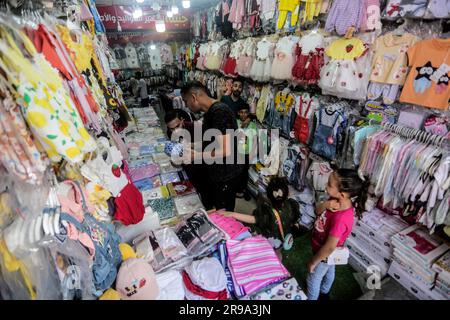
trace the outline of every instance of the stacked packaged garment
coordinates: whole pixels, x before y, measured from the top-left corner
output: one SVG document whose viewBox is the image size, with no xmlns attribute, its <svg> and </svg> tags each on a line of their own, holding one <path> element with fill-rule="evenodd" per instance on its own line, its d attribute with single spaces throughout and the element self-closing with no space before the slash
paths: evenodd
<svg viewBox="0 0 450 320">
<path fill-rule="evenodd" d="M 434 289 L 438 292 L 444 297 L 447 297 L 447 300 L 450 296 L 450 251 L 449 251 L 440 258 L 433 264 L 432 269 L 438 274 L 436 280 Z"/>
<path fill-rule="evenodd" d="M 132 241 L 135 250 L 138 257 L 143 259 L 150 263 L 157 274 L 170 269 L 179 269 L 190 263 L 193 259 L 214 248 L 221 241 L 225 238 L 224 234 L 210 222 L 204 210 L 200 210 L 191 214 L 185 216 L 174 228 L 164 227 L 151 231 L 147 231 L 142 234 Z"/>
<path fill-rule="evenodd" d="M 407 223 L 397 216 L 392 216 L 376 208 L 368 212 L 364 212 L 361 220 L 356 220 L 351 233 L 347 241 L 347 246 L 350 250 L 350 254 L 349 263 L 354 269 L 365 274 L 370 266 L 378 266 L 380 270 L 380 276 L 385 277 L 392 259 L 393 250 L 390 238 L 395 234 L 408 227 Z"/>
<path fill-rule="evenodd" d="M 147 231 L 154 230 L 162 225 L 176 224 L 181 218 L 181 216 L 190 214 L 204 208 L 198 195 L 182 169 L 172 166 L 170 157 L 163 153 L 168 140 L 161 128 L 158 116 L 153 108 L 134 108 L 130 110 L 135 118 L 136 126 L 128 130 L 125 137 L 126 143 L 129 148 L 130 157 L 127 164 L 129 178 L 141 192 L 145 209 L 145 214 L 142 222 L 131 227 L 118 226 L 118 231 L 125 241 L 130 241 Z"/>
<path fill-rule="evenodd" d="M 151 265 L 155 272 L 162 272 L 171 269 L 183 267 L 190 263 L 191 259 L 186 248 L 176 234 L 171 228 L 164 227 L 153 231 L 149 231 L 143 234 L 134 240 L 133 239 L 133 244 L 137 257 L 145 260 Z"/>
<path fill-rule="evenodd" d="M 189 252 L 191 256 L 197 257 L 205 253 L 226 237 L 224 233 L 220 230 L 210 221 L 206 212 L 202 208 L 193 213 L 183 216 L 182 220 L 178 223 L 174 229 L 178 237 Z"/>
<path fill-rule="evenodd" d="M 430 235 L 427 229 L 418 225 L 413 225 L 408 228 L 398 233 L 392 237 L 392 243 L 394 247 L 393 260 L 388 272 L 391 276 L 401 284 L 419 299 L 424 300 L 440 300 L 449 298 L 441 295 L 438 291 L 433 289 L 436 275 L 436 271 L 431 268 L 433 263 L 441 257 L 450 247 L 444 243 L 442 239 L 435 235 Z"/>
</svg>

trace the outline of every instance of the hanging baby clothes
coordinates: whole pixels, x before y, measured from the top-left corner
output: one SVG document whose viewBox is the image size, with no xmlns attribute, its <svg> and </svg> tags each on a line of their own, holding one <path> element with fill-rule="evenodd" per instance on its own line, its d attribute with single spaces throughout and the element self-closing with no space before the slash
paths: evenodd
<svg viewBox="0 0 450 320">
<path fill-rule="evenodd" d="M 158 46 L 155 47 L 155 49 L 152 49 L 151 46 L 148 46 L 148 52 L 150 59 L 150 63 L 153 70 L 161 70 L 163 62 L 162 61 L 161 54 L 160 50 Z"/>
<path fill-rule="evenodd" d="M 366 98 L 369 74 L 365 71 L 370 60 L 366 52 L 366 47 L 363 41 L 357 38 L 346 39 L 340 38 L 327 47 L 326 52 L 330 59 L 321 70 L 319 85 L 322 89 L 322 93 L 349 99 L 361 100 Z"/>
<path fill-rule="evenodd" d="M 323 108 L 316 112 L 316 125 L 312 147 L 313 152 L 330 160 L 335 160 L 337 155 L 337 148 L 339 141 L 339 136 L 341 133 L 342 125 L 345 120 L 344 119 L 342 111 L 339 105 L 335 106 L 331 106 Z"/>
<path fill-rule="evenodd" d="M 450 90 L 449 82 L 450 76 L 450 39 L 440 39 L 434 38 L 418 42 L 407 51 L 408 61 L 408 65 L 411 67 L 400 97 L 401 102 L 411 103 L 428 107 L 446 110 L 449 108 Z"/>
<path fill-rule="evenodd" d="M 319 103 L 315 101 L 316 99 L 312 97 L 306 97 L 307 94 L 299 96 L 299 104 L 297 116 L 295 120 L 294 127 L 295 138 L 301 143 L 306 145 L 309 141 L 310 137 L 310 129 L 311 125 L 310 120 L 315 111 L 316 107 Z"/>
<path fill-rule="evenodd" d="M 210 70 L 219 70 L 222 63 L 222 58 L 223 60 L 225 46 L 227 42 L 226 40 L 223 41 L 210 43 L 208 49 L 206 61 L 205 66 Z"/>
<path fill-rule="evenodd" d="M 141 65 L 143 65 L 149 63 L 150 63 L 150 58 L 148 53 L 148 49 L 146 45 L 141 43 L 136 48 L 138 59 Z"/>
<path fill-rule="evenodd" d="M 297 40 L 295 37 L 287 36 L 289 37 L 284 37 L 279 40 L 276 46 L 275 52 L 275 56 L 272 64 L 271 75 L 273 79 L 280 80 L 292 80 L 292 69 L 295 63 L 294 56 L 294 50 Z"/>
<path fill-rule="evenodd" d="M 242 42 L 243 41 L 239 40 L 237 41 L 232 43 L 230 47 L 230 52 L 228 57 L 224 63 L 223 68 L 223 73 L 228 76 L 234 77 L 237 76 L 236 68 L 237 64 L 237 60 L 240 55 L 240 53 L 242 49 Z"/>
<path fill-rule="evenodd" d="M 115 55 L 116 62 L 119 64 L 120 68 L 124 69 L 128 67 L 127 64 L 126 59 L 126 55 L 125 51 L 123 47 L 119 45 L 115 45 L 113 48 L 113 51 Z"/>
<path fill-rule="evenodd" d="M 278 92 L 275 97 L 275 109 L 274 109 L 277 114 L 273 119 L 273 122 L 269 125 L 273 128 L 280 128 L 284 135 L 289 137 L 291 128 L 290 123 L 290 118 L 289 116 L 293 105 L 295 101 L 295 97 L 291 94 L 289 89 L 285 89 Z"/>
<path fill-rule="evenodd" d="M 252 65 L 255 53 L 255 46 L 253 38 L 249 37 L 243 42 L 242 46 L 242 50 L 237 60 L 236 71 L 239 75 L 244 76 L 249 76 L 249 75 Z"/>
<path fill-rule="evenodd" d="M 297 25 L 298 20 L 299 16 L 299 12 L 300 0 L 280 0 L 278 4 L 278 14 L 277 27 L 280 31 L 284 27 L 286 22 L 288 23 L 289 27 L 292 27 Z M 287 21 L 287 19 L 288 11 L 291 15 L 291 21 Z"/>
<path fill-rule="evenodd" d="M 133 44 L 132 43 L 128 43 L 125 47 L 125 51 L 127 56 L 127 64 L 129 67 L 130 68 L 139 68 L 139 61 L 137 53 L 135 48 Z"/>
<path fill-rule="evenodd" d="M 61 39 L 57 33 L 47 28 L 41 24 L 38 29 L 32 31 L 33 41 L 38 52 L 44 54 L 47 60 L 64 76 L 71 91 L 71 95 L 83 122 L 92 126 L 96 131 L 100 131 L 100 121 L 99 116 L 95 113 L 98 111 L 98 107 L 86 85 L 85 81 L 78 71 Z"/>
<path fill-rule="evenodd" d="M 250 71 L 250 75 L 249 75 L 252 79 L 256 81 L 265 82 L 270 80 L 271 73 L 272 59 L 274 47 L 274 44 L 265 38 L 257 43 L 256 56 L 254 60 Z"/>
<path fill-rule="evenodd" d="M 229 13 L 228 21 L 232 23 L 233 25 L 233 29 L 238 29 L 242 28 L 244 20 L 245 14 L 245 0 L 233 0 L 232 3 L 230 10 L 230 15 Z"/>
<path fill-rule="evenodd" d="M 95 149 L 95 142 L 85 129 L 78 113 L 74 107 L 71 99 L 58 74 L 42 56 L 37 54 L 32 43 L 24 34 L 18 33 L 25 47 L 34 58 L 33 63 L 25 58 L 19 50 L 11 47 L 4 41 L 0 42 L 3 59 L 2 64 L 3 70 L 14 82 L 15 76 L 12 75 L 12 70 L 21 77 L 17 87 L 17 92 L 24 116 L 34 135 L 46 151 L 50 159 L 56 162 L 60 161 L 62 156 L 72 163 L 80 162 L 85 153 Z M 11 37 L 9 43 L 14 43 Z M 7 34 L 7 39 L 11 36 Z"/>
<path fill-rule="evenodd" d="M 388 105 L 393 103 L 396 99 L 400 88 L 405 81 L 407 73 L 407 62 L 406 51 L 420 39 L 415 36 L 408 33 L 399 36 L 389 33 L 377 39 L 374 44 L 374 57 L 372 63 L 372 71 L 370 77 L 371 84 L 368 89 L 368 99 L 376 99 L 383 95 L 383 102 Z"/>
<path fill-rule="evenodd" d="M 361 31 L 381 30 L 382 26 L 381 21 L 381 19 L 380 0 L 364 0 L 365 2 L 365 10 L 361 23 Z"/>
<path fill-rule="evenodd" d="M 302 24 L 309 23 L 313 21 L 320 13 L 322 5 L 322 0 L 300 0 L 302 4 L 303 2 L 304 4 L 303 11 L 303 15 Z"/>
<path fill-rule="evenodd" d="M 277 1 L 275 0 L 257 0 L 258 3 L 260 11 L 260 16 L 263 21 L 263 25 L 265 25 L 267 21 L 268 21 L 274 18 L 276 10 L 276 5 Z"/>
<path fill-rule="evenodd" d="M 204 65 L 207 52 L 207 44 L 203 43 L 202 45 L 201 43 L 198 52 L 199 50 L 199 56 L 197 60 L 196 68 L 200 70 L 205 70 L 205 65 Z"/>
<path fill-rule="evenodd" d="M 430 0 L 428 4 L 427 10 L 425 15 L 424 18 L 436 18 L 441 19 L 450 18 L 450 1 L 446 0 Z"/>
<path fill-rule="evenodd" d="M 171 65 L 173 62 L 173 55 L 172 48 L 167 44 L 163 44 L 160 46 L 160 50 L 162 62 L 165 65 Z"/>
<path fill-rule="evenodd" d="M 258 100 L 256 108 L 256 116 L 259 122 L 261 123 L 264 121 L 266 112 L 267 109 L 269 104 L 273 103 L 274 97 L 274 95 L 269 85 L 267 85 L 262 88 L 259 100 Z"/>
<path fill-rule="evenodd" d="M 342 36 L 345 35 L 350 27 L 354 27 L 358 31 L 359 31 L 363 17 L 365 8 L 364 0 L 355 0 L 351 1 L 345 0 L 334 0 L 330 11 L 328 15 L 325 27 L 325 31 L 330 32 L 336 31 L 336 33 Z"/>
<path fill-rule="evenodd" d="M 320 71 L 324 63 L 324 58 L 323 54 L 324 48 L 324 39 L 322 35 L 314 31 L 309 34 L 302 37 L 296 48 L 296 62 L 292 70 L 292 75 L 295 81 L 304 84 L 316 84 L 320 77 Z"/>
</svg>

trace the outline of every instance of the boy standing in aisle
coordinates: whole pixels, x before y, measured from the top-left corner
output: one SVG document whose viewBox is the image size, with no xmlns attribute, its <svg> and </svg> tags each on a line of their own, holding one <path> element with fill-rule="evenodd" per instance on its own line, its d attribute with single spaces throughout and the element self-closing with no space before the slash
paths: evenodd
<svg viewBox="0 0 450 320">
<path fill-rule="evenodd" d="M 235 205 L 237 189 L 239 185 L 239 180 L 243 169 L 243 165 L 238 163 L 236 136 L 227 130 L 237 131 L 237 123 L 235 114 L 228 106 L 212 98 L 208 95 L 207 90 L 201 83 L 192 83 L 185 86 L 181 90 L 181 95 L 188 108 L 195 113 L 204 112 L 203 120 L 202 135 L 203 146 L 202 151 L 190 150 L 185 150 L 188 163 L 200 163 L 203 161 L 207 170 L 206 174 L 211 182 L 211 193 L 212 200 L 216 209 L 225 209 L 233 212 Z"/>
<path fill-rule="evenodd" d="M 244 169 L 243 170 L 240 181 L 240 185 L 238 189 L 237 197 L 240 198 L 244 197 L 248 201 L 250 200 L 250 196 L 247 190 L 247 186 L 249 177 L 248 172 L 251 161 L 252 160 L 252 163 L 256 154 L 256 148 L 257 144 L 253 142 L 257 134 L 257 129 L 256 125 L 253 121 L 249 121 L 250 118 L 249 113 L 249 107 L 247 104 L 243 104 L 239 107 L 237 123 L 238 127 L 238 152 L 244 155 L 245 159 Z M 251 155 L 252 159 L 250 159 Z"/>
</svg>

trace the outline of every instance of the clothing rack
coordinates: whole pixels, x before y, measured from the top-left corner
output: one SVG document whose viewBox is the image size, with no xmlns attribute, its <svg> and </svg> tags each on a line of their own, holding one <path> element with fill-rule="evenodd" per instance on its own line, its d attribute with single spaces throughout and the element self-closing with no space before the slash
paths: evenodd
<svg viewBox="0 0 450 320">
<path fill-rule="evenodd" d="M 401 125 L 388 123 L 383 123 L 382 126 L 384 130 L 390 131 L 398 135 L 407 139 L 413 139 L 421 143 L 434 145 L 444 149 L 450 152 L 450 140 L 444 136 L 437 135 L 429 133 L 423 130 L 416 129 L 407 127 Z"/>
</svg>

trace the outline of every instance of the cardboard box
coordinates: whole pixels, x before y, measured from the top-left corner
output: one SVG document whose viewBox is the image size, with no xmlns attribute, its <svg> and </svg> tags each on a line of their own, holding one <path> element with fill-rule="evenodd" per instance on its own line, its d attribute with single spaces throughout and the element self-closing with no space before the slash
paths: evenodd
<svg viewBox="0 0 450 320">
<path fill-rule="evenodd" d="M 358 256 L 351 252 L 350 251 L 349 264 L 356 271 L 361 273 L 365 275 L 366 278 L 370 275 L 367 273 L 368 268 L 370 265 L 362 261 Z M 383 272 L 381 269 L 380 276 L 382 280 L 387 274 L 387 272 Z"/>
<path fill-rule="evenodd" d="M 394 260 L 391 265 L 387 273 L 404 287 L 411 293 L 419 299 L 422 300 L 442 300 L 445 298 L 438 292 L 425 287 L 420 283 L 418 283 L 412 279 L 408 273 L 404 271 L 400 265 Z"/>
<path fill-rule="evenodd" d="M 350 233 L 349 238 L 354 239 L 357 243 L 366 248 L 382 259 L 388 264 L 392 260 L 392 256 L 393 250 L 389 247 L 385 245 L 381 245 L 370 238 L 361 233 L 359 229 L 355 229 Z"/>
<path fill-rule="evenodd" d="M 392 249 L 393 247 L 391 243 L 391 236 L 396 233 L 394 233 L 386 227 L 383 227 L 382 230 L 376 231 L 373 230 L 362 222 L 361 221 L 357 221 L 354 225 L 353 230 L 362 234 L 368 237 L 381 246 L 385 246 L 388 248 Z"/>
<path fill-rule="evenodd" d="M 349 238 L 346 243 L 346 245 L 349 249 L 351 253 L 352 252 L 364 262 L 368 266 L 374 265 L 379 267 L 382 273 L 387 273 L 387 271 L 389 267 L 389 263 L 386 263 L 383 259 L 378 256 L 377 256 L 372 253 L 370 253 L 370 250 L 365 249 L 358 243 L 353 240 L 354 239 Z"/>
</svg>

